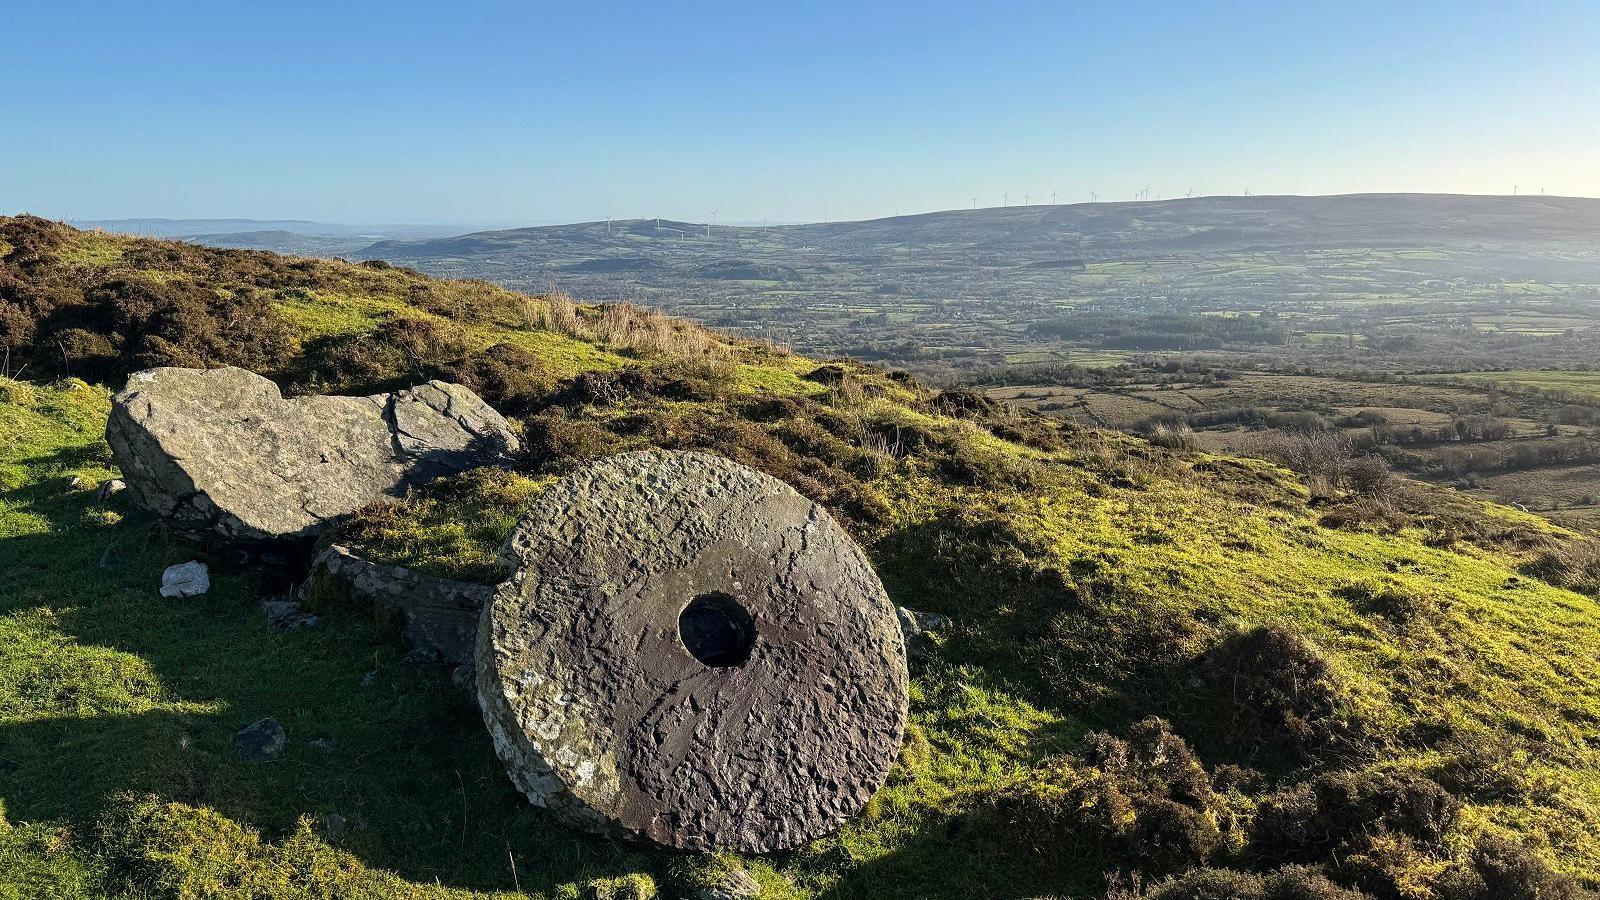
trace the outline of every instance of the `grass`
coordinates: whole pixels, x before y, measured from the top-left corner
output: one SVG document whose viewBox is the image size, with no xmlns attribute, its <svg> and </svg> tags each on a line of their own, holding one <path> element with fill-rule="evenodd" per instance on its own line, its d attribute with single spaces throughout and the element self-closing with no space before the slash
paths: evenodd
<svg viewBox="0 0 1600 900">
<path fill-rule="evenodd" d="M 1529 389 L 1591 400 L 1600 400 L 1600 372 L 1588 371 L 1551 371 L 1525 370 L 1519 371 L 1455 373 L 1445 376 L 1440 376 L 1441 380 L 1463 382 L 1470 384 L 1486 384 L 1517 389 Z"/>
<path fill-rule="evenodd" d="M 712 449 L 779 473 L 835 510 L 862 540 L 894 603 L 951 617 L 932 657 L 913 666 L 911 724 L 887 786 L 836 834 L 790 853 L 747 859 L 680 858 L 577 835 L 525 803 L 508 784 L 476 711 L 446 671 L 407 661 L 404 647 L 356 609 L 326 608 L 316 629 L 273 631 L 260 608 L 268 583 L 213 556 L 213 590 L 202 599 L 164 600 L 155 592 L 163 567 L 207 554 L 172 540 L 121 495 L 100 502 L 94 488 L 117 473 L 101 436 L 110 397 L 101 385 L 0 381 L 0 871 L 0 897 L 692 897 L 720 866 L 744 865 L 774 898 L 1099 896 L 1116 879 L 1166 874 L 1133 838 L 1061 839 L 1099 826 L 1059 796 L 1100 784 L 1113 799 L 1128 777 L 1086 750 L 1159 715 L 1218 787 L 1231 837 L 1187 863 L 1270 871 L 1280 861 L 1250 849 L 1258 810 L 1326 775 L 1374 780 L 1402 773 L 1451 783 L 1462 811 L 1441 842 L 1355 870 L 1387 827 L 1307 851 L 1309 863 L 1348 882 L 1364 877 L 1426 899 L 1442 874 L 1464 870 L 1484 835 L 1509 836 L 1559 873 L 1600 888 L 1600 678 L 1600 604 L 1523 571 L 1538 551 L 1577 539 L 1528 515 L 1439 497 L 1376 522 L 1314 506 L 1295 476 L 1270 464 L 1192 451 L 1169 452 L 1125 435 L 1049 424 L 955 394 L 943 396 L 854 363 L 833 368 L 759 345 L 729 345 L 635 387 L 612 372 L 599 400 L 552 400 L 539 412 L 549 460 L 442 481 L 396 505 L 371 509 L 343 536 L 373 555 L 453 577 L 494 580 L 494 551 L 521 511 L 554 474 L 591 454 L 646 443 Z M 703 341 L 644 314 L 619 313 L 527 331 L 509 301 L 461 327 L 541 337 L 528 351 L 585 371 L 654 364 L 646 344 Z M 1313 741 L 1255 693 L 1295 659 L 1269 657 L 1242 671 L 1217 668 L 1241 636 L 1281 633 L 1326 697 L 1300 710 Z M 301 336 L 372 326 L 367 309 L 337 284 L 301 299 Z M 232 748 L 235 731 L 271 715 L 290 736 L 282 760 L 248 764 Z M 349 270 L 369 298 L 402 273 Z M 1108 834 L 1138 833 L 1151 810 L 1133 806 Z M 1043 831 L 996 811 L 1021 808 L 1055 820 Z M 1511 772 L 1489 771 L 1488 757 L 1517 760 Z"/>
</svg>

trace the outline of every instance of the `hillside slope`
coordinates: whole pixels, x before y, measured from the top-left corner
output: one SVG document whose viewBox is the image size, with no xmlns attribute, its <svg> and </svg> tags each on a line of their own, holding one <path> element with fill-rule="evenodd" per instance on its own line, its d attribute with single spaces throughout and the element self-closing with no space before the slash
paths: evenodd
<svg viewBox="0 0 1600 900">
<path fill-rule="evenodd" d="M 0 379 L 0 796 L 0 896 L 473 896 L 517 892 L 553 897 L 689 896 L 731 864 L 750 868 L 772 897 L 1077 897 L 1570 898 L 1600 885 L 1600 556 L 1591 544 L 1531 517 L 1401 482 L 1314 504 L 1294 473 L 1261 462 L 1157 447 L 1134 438 L 1042 420 L 964 391 L 932 392 L 908 378 L 846 361 L 824 364 L 626 307 L 587 307 L 393 269 L 115 237 L 21 218 L 0 220 L 0 343 L 18 380 Z M 296 390 L 370 391 L 434 376 L 465 382 L 523 424 L 529 451 L 516 467 L 452 479 L 356 517 L 341 536 L 379 557 L 458 577 L 493 581 L 492 548 L 540 487 L 581 461 L 634 446 L 710 449 L 772 473 L 825 505 L 862 541 L 897 604 L 952 617 L 913 672 L 912 725 L 888 787 L 840 833 L 796 852 L 757 860 L 669 857 L 571 834 L 520 800 L 503 775 L 478 716 L 446 671 L 419 664 L 361 610 L 325 605 L 317 629 L 274 631 L 255 603 L 283 586 L 214 555 L 217 587 L 203 600 L 161 601 L 154 592 L 162 567 L 200 555 L 120 500 L 97 501 L 95 487 L 116 474 L 101 436 L 110 392 L 129 371 L 153 364 L 247 365 Z M 282 761 L 250 765 L 233 752 L 233 732 L 269 714 L 290 734 Z"/>
</svg>

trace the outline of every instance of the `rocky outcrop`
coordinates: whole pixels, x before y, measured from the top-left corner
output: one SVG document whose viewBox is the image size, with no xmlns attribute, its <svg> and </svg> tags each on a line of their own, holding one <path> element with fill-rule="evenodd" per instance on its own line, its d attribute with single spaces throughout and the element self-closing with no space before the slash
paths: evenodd
<svg viewBox="0 0 1600 900">
<path fill-rule="evenodd" d="M 348 602 L 372 610 L 380 621 L 395 623 L 409 647 L 442 663 L 455 666 L 472 664 L 480 614 L 494 587 L 431 576 L 401 567 L 377 563 L 361 558 L 343 546 L 334 545 L 321 552 L 313 564 L 310 595 L 319 602 Z"/>
<path fill-rule="evenodd" d="M 515 567 L 485 609 L 477 646 L 477 691 L 491 735 L 512 780 L 529 799 L 580 826 L 682 849 L 766 852 L 793 848 L 833 830 L 863 806 L 882 783 L 897 752 L 907 712 L 907 663 L 896 613 L 865 556 L 826 511 L 776 479 L 716 456 L 651 450 L 612 457 L 565 478 L 542 493 L 508 540 L 505 556 Z"/>
<path fill-rule="evenodd" d="M 317 396 L 285 399 L 274 382 L 243 369 L 156 368 L 134 374 L 114 400 L 106 434 L 133 499 L 189 536 L 219 536 L 240 542 L 312 537 L 374 499 L 397 493 L 407 485 L 502 460 L 520 446 L 506 420 L 466 387 L 435 381 L 393 393 L 363 397 Z"/>
</svg>

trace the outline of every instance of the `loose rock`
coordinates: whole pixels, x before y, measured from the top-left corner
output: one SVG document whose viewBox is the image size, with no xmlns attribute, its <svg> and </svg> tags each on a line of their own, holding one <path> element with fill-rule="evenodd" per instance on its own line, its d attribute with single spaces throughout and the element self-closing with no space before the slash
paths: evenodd
<svg viewBox="0 0 1600 900">
<path fill-rule="evenodd" d="M 739 867 L 731 867 L 719 875 L 715 883 L 703 888 L 696 893 L 697 900 L 756 900 L 762 893 L 761 884 L 746 870 Z"/>
<path fill-rule="evenodd" d="M 572 475 L 546 490 L 514 530 L 502 554 L 512 575 L 494 594 L 478 632 L 477 687 L 486 722 L 510 777 L 529 799 L 586 828 L 683 849 L 765 852 L 792 848 L 829 832 L 862 807 L 882 783 L 897 751 L 906 718 L 908 681 L 902 638 L 894 610 L 865 556 L 826 512 L 778 480 L 718 457 L 652 450 L 613 457 Z"/>
<path fill-rule="evenodd" d="M 323 816 L 324 830 L 329 839 L 336 841 L 345 836 L 349 829 L 348 821 L 342 816 L 336 813 L 328 813 Z"/>
<path fill-rule="evenodd" d="M 103 483 L 100 487 L 97 495 L 98 499 L 102 502 L 106 501 L 125 490 L 126 486 L 125 482 L 119 479 L 112 479 Z"/>
<path fill-rule="evenodd" d="M 171 598 L 180 598 L 204 595 L 210 590 L 209 571 L 205 562 L 192 561 L 168 567 L 163 573 L 160 591 L 161 596 Z"/>
<path fill-rule="evenodd" d="M 395 393 L 361 397 L 319 396 L 284 399 L 274 382 L 243 369 L 156 368 L 134 374 L 114 400 L 106 435 L 133 498 L 143 507 L 168 520 L 179 532 L 194 538 L 209 534 L 245 542 L 315 536 L 361 506 L 415 483 L 501 460 L 519 448 L 519 440 L 503 418 L 466 387 L 434 381 Z"/>
<path fill-rule="evenodd" d="M 897 616 L 909 657 L 921 659 L 931 656 L 935 649 L 934 636 L 949 626 L 950 620 L 947 616 L 917 611 L 901 606 L 896 609 Z"/>
<path fill-rule="evenodd" d="M 317 616 L 304 612 L 298 602 L 283 600 L 268 600 L 261 604 L 270 626 L 278 630 L 290 630 L 315 627 L 319 621 Z"/>
<path fill-rule="evenodd" d="M 282 754 L 286 745 L 286 732 L 276 719 L 270 717 L 258 721 L 236 733 L 234 737 L 235 747 L 245 760 L 251 762 L 269 762 L 278 759 Z"/>
<path fill-rule="evenodd" d="M 310 582 L 312 594 L 332 602 L 347 602 L 371 609 L 381 621 L 398 619 L 402 635 L 408 646 L 420 652 L 412 659 L 423 666 L 440 660 L 453 665 L 472 664 L 480 614 L 494 587 L 432 576 L 401 567 L 372 562 L 359 557 L 343 546 L 333 544 L 314 560 Z"/>
</svg>

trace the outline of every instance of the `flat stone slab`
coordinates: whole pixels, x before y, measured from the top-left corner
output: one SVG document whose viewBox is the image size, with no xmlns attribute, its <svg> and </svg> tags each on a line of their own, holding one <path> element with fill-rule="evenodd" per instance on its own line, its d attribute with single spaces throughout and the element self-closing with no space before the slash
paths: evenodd
<svg viewBox="0 0 1600 900">
<path fill-rule="evenodd" d="M 482 610 L 495 588 L 491 586 L 447 579 L 367 560 L 336 543 L 326 548 L 313 563 L 311 578 L 313 593 L 320 599 L 345 599 L 372 610 L 380 622 L 397 622 L 408 647 L 435 655 L 441 662 L 454 666 L 469 665 L 474 661 L 477 630 Z"/>
<path fill-rule="evenodd" d="M 826 512 L 778 480 L 716 456 L 650 450 L 611 457 L 570 476 L 543 492 L 509 538 L 504 553 L 511 575 L 485 607 L 477 645 L 477 690 L 491 734 L 513 782 L 531 800 L 588 829 L 682 849 L 763 852 L 792 848 L 830 832 L 862 807 L 882 784 L 896 755 L 909 705 L 905 652 L 895 611 L 865 555 Z"/>
<path fill-rule="evenodd" d="M 520 445 L 506 420 L 465 387 L 435 381 L 393 393 L 363 397 L 315 396 L 285 399 L 274 382 L 243 369 L 158 368 L 132 374 L 125 389 L 114 398 L 106 436 L 122 470 L 131 497 L 188 536 L 217 535 L 236 541 L 263 541 L 314 536 L 362 506 L 412 484 L 504 459 Z"/>
</svg>

